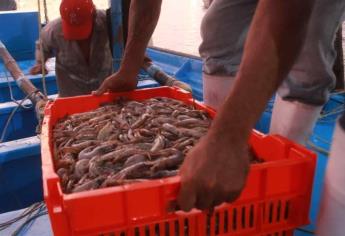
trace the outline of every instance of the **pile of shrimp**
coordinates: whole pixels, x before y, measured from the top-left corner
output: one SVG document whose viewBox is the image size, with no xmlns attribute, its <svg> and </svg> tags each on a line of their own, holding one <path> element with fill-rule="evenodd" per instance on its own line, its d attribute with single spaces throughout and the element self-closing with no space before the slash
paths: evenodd
<svg viewBox="0 0 345 236">
<path fill-rule="evenodd" d="M 93 111 L 67 116 L 57 122 L 53 130 L 55 167 L 60 178 L 64 193 L 72 193 L 135 182 L 140 182 L 152 179 L 175 176 L 187 153 L 207 131 L 211 124 L 211 119 L 205 111 L 198 110 L 180 101 L 168 98 L 158 97 L 140 101 L 135 101 L 123 99 L 119 99 L 113 103 L 104 105 Z"/>
</svg>

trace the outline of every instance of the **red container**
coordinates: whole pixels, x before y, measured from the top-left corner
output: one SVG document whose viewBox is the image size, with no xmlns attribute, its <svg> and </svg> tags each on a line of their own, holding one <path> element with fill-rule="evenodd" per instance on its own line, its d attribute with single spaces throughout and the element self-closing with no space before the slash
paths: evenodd
<svg viewBox="0 0 345 236">
<path fill-rule="evenodd" d="M 253 130 L 250 140 L 250 144 L 257 156 L 265 160 L 262 164 L 252 164 L 246 186 L 239 199 L 231 204 L 224 204 L 216 208 L 212 217 L 196 209 L 189 213 L 180 212 L 168 212 L 168 206 L 176 200 L 180 182 L 180 177 L 175 177 L 102 189 L 64 195 L 57 175 L 54 171 L 52 129 L 57 120 L 69 114 L 84 112 L 97 108 L 101 103 L 112 101 L 119 96 L 124 96 L 134 100 L 141 100 L 161 96 L 177 99 L 189 104 L 194 104 L 196 108 L 206 110 L 211 116 L 215 115 L 214 111 L 193 99 L 189 93 L 175 88 L 162 87 L 158 88 L 138 90 L 127 93 L 106 94 L 100 97 L 84 96 L 58 99 L 47 106 L 42 130 L 42 165 L 45 202 L 47 206 L 54 234 L 58 236 L 77 235 L 155 236 L 164 236 L 245 235 L 275 236 L 292 235 L 293 229 L 309 222 L 308 217 L 316 157 L 312 152 L 279 136 L 265 136 Z"/>
</svg>

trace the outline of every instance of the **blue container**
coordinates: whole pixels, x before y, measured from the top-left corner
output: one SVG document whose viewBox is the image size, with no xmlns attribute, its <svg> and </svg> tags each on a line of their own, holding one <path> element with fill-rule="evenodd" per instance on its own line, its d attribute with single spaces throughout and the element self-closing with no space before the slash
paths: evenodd
<svg viewBox="0 0 345 236">
<path fill-rule="evenodd" d="M 18 105 L 12 102 L 9 102 L 0 104 L 0 129 L 1 133 L 0 134 L 5 133 L 4 140 L 2 141 L 10 141 L 27 137 L 33 136 L 35 135 L 35 131 L 37 124 L 37 120 L 35 116 L 34 108 L 32 106 L 25 109 L 21 108 L 18 108 Z M 23 104 L 26 106 L 30 106 L 31 102 L 28 101 Z M 8 119 L 10 119 L 9 125 L 8 125 L 6 130 L 4 130 Z M 11 120 L 10 118 L 11 112 L 16 110 Z"/>
<path fill-rule="evenodd" d="M 12 99 L 16 100 L 20 100 L 24 98 L 25 96 L 21 89 L 17 86 L 16 82 L 11 78 L 13 77 L 7 77 L 3 75 L 5 77 L 1 77 L 1 71 L 0 73 L 0 103 L 2 103 L 12 101 Z M 58 93 L 56 82 L 55 72 L 52 72 L 47 75 L 45 79 L 46 81 L 46 86 L 48 95 L 52 95 Z M 36 87 L 37 88 L 41 91 L 43 91 L 43 87 L 42 78 L 41 76 L 27 76 Z M 24 71 L 32 66 L 28 67 L 29 62 L 33 62 L 33 60 L 30 61 L 25 61 L 27 67 L 22 66 L 25 63 L 18 62 L 19 65 Z M 0 66 L 0 72 L 1 70 L 1 64 Z M 12 94 L 12 98 L 11 97 L 11 92 Z M 29 63 L 32 64 L 34 63 Z"/>
<path fill-rule="evenodd" d="M 29 138 L 0 144 L 0 213 L 2 213 L 26 207 L 36 202 L 43 200 L 42 182 L 41 175 L 40 140 L 36 137 Z"/>
<path fill-rule="evenodd" d="M 4 44 L 13 57 L 18 61 L 34 59 L 35 47 L 35 43 L 38 38 L 39 34 L 38 25 L 38 12 L 26 12 L 12 11 L 10 12 L 0 12 L 0 39 Z"/>
<path fill-rule="evenodd" d="M 0 12 L 0 39 L 17 62 L 18 65 L 26 76 L 29 74 L 29 70 L 35 63 L 35 43 L 39 36 L 38 25 L 38 12 L 24 12 L 16 11 L 14 12 Z M 12 93 L 12 97 L 17 100 L 19 99 L 23 99 L 25 96 L 13 80 L 10 75 L 6 70 L 1 60 L 0 61 L 0 103 L 11 101 L 10 91 Z M 49 73 L 46 78 L 46 82 L 48 94 L 56 94 L 57 92 L 55 77 L 55 72 Z M 27 76 L 33 83 L 38 88 L 42 90 L 42 82 L 41 76 Z"/>
</svg>

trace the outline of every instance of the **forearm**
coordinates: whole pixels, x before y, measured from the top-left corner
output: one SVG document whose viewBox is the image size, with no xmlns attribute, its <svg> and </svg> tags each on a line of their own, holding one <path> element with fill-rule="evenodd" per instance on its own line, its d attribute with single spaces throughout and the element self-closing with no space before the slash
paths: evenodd
<svg viewBox="0 0 345 236">
<path fill-rule="evenodd" d="M 41 46 L 43 43 L 43 41 L 41 45 L 39 41 L 36 41 L 35 52 L 35 56 L 36 62 L 37 64 L 41 64 L 45 63 L 48 59 L 52 57 L 50 53 L 45 52 L 45 50 L 41 50 Z"/>
<path fill-rule="evenodd" d="M 129 16 L 129 22 L 127 42 L 122 63 L 120 69 L 120 73 L 124 73 L 128 76 L 134 79 L 138 73 L 142 65 L 145 55 L 146 48 L 149 41 L 153 33 L 158 21 L 160 13 L 161 4 L 161 0 L 148 0 L 144 1 L 140 0 L 132 0 L 131 2 Z"/>
<path fill-rule="evenodd" d="M 286 76 L 292 66 L 300 51 L 304 41 L 311 12 L 314 0 L 307 0 L 303 1 L 297 0 L 282 1 L 278 0 L 263 0 L 259 2 L 251 27 L 249 31 L 241 64 L 234 87 L 231 91 L 224 104 L 219 111 L 210 133 L 214 137 L 223 137 L 224 140 L 233 142 L 246 143 L 251 130 L 263 111 L 268 101 Z"/>
</svg>

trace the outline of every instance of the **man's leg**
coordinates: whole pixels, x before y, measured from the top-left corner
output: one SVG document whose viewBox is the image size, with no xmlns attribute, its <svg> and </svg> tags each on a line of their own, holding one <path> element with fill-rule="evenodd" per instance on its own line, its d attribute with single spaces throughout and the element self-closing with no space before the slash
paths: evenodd
<svg viewBox="0 0 345 236">
<path fill-rule="evenodd" d="M 322 236 L 341 236 L 345 234 L 345 227 L 344 223 L 345 213 L 345 147 L 345 112 L 341 119 L 337 123 L 333 137 L 332 145 L 325 177 L 325 183 L 318 223 L 317 235 Z"/>
<path fill-rule="evenodd" d="M 225 76 L 209 75 L 205 73 L 204 72 L 202 76 L 203 82 L 203 98 L 205 105 L 209 106 L 217 110 L 223 103 L 224 102 L 226 97 L 229 93 L 235 80 L 235 76 Z"/>
<path fill-rule="evenodd" d="M 341 0 L 317 0 L 309 25 L 306 41 L 301 53 L 298 59 L 287 78 L 279 89 L 272 116 L 270 133 L 276 133 L 287 137 L 299 143 L 303 144 L 307 141 L 321 110 L 323 105 L 328 99 L 330 90 L 335 86 L 335 76 L 332 70 L 336 55 L 334 47 L 334 42 L 335 36 L 345 9 L 345 1 Z"/>
<path fill-rule="evenodd" d="M 221 105 L 228 94 L 241 61 L 244 43 L 247 33 L 250 24 L 257 5 L 257 0 L 215 0 L 208 10 L 202 22 L 201 29 L 201 33 L 203 41 L 200 47 L 200 54 L 203 59 L 203 82 L 204 100 L 205 104 L 217 109 Z"/>
<path fill-rule="evenodd" d="M 297 101 L 289 101 L 283 100 L 278 94 L 275 99 L 270 127 L 270 133 L 274 134 L 278 134 L 283 136 L 298 143 L 305 145 L 307 140 L 310 135 L 317 120 L 322 109 L 322 106 L 316 106 L 310 105 Z"/>
</svg>

